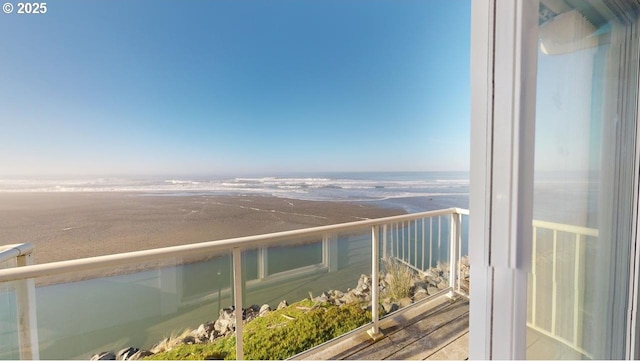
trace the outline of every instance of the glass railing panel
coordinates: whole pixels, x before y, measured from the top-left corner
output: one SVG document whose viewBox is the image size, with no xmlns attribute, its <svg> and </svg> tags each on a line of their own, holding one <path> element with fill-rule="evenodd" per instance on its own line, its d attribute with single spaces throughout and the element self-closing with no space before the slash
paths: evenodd
<svg viewBox="0 0 640 361">
<path fill-rule="evenodd" d="M 262 249 L 258 248 L 256 249 L 247 250 L 243 255 L 243 272 L 244 272 L 243 276 L 245 280 L 256 280 L 268 274 L 268 270 L 261 265 L 264 260 L 264 254 Z"/>
<path fill-rule="evenodd" d="M 322 244 L 322 240 L 302 240 L 298 242 L 291 242 L 284 246 L 274 246 L 267 248 L 266 255 L 269 261 L 267 269 L 268 275 L 271 275 L 299 268 L 321 264 L 323 261 Z"/>
<path fill-rule="evenodd" d="M 371 321 L 371 227 L 364 227 L 356 230 L 313 236 L 302 236 L 298 238 L 279 242 L 273 245 L 243 251 L 243 266 L 247 256 L 255 252 L 264 255 L 265 259 L 260 262 L 268 271 L 264 277 L 256 280 L 246 279 L 243 285 L 243 303 L 246 317 L 262 319 L 246 323 L 243 336 L 245 359 L 285 359 L 327 341 Z M 246 267 L 253 267 L 247 263 Z"/>
<path fill-rule="evenodd" d="M 13 258 L 0 262 L 0 270 L 3 269 L 13 268 L 17 266 L 17 263 L 16 258 Z"/>
<path fill-rule="evenodd" d="M 0 284 L 0 359 L 5 360 L 16 359 L 20 359 L 20 354 L 18 330 L 17 304 L 16 295 L 16 291 L 14 286 L 14 282 L 10 282 Z M 4 268 L 1 264 L 0 269 Z"/>
<path fill-rule="evenodd" d="M 448 269 L 450 241 L 450 215 L 445 215 L 418 219 L 418 220 L 391 223 L 386 226 L 386 230 L 382 236 L 385 241 L 383 257 L 392 257 L 420 271 L 427 271 L 433 268 Z"/>
<path fill-rule="evenodd" d="M 134 266 L 100 270 L 105 276 L 100 278 L 95 271 L 84 273 L 37 279 L 36 295 L 37 315 L 40 355 L 41 359 L 89 359 L 95 354 L 106 352 L 117 354 L 120 350 L 131 347 L 144 350 L 159 351 L 170 346 L 189 342 L 188 336 L 198 338 L 195 332 L 188 332 L 198 329 L 200 325 L 217 320 L 219 309 L 232 306 L 230 255 L 224 254 L 202 256 L 176 259 L 164 259 L 148 264 L 138 264 Z"/>
<path fill-rule="evenodd" d="M 439 293 L 449 287 L 449 263 L 451 215 L 420 218 L 415 220 L 391 223 L 380 226 L 380 266 L 381 292 L 380 297 L 383 313 L 388 314 L 418 301 Z"/>
<path fill-rule="evenodd" d="M 458 260 L 458 285 L 457 290 L 462 293 L 468 295 L 470 294 L 470 276 L 469 253 L 469 215 L 460 214 L 459 230 L 460 234 L 458 248 L 459 253 Z"/>
</svg>

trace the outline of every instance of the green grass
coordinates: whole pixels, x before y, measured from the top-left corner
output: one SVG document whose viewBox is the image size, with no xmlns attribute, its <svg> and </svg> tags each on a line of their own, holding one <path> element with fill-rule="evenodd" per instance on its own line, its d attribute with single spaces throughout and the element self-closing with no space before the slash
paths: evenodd
<svg viewBox="0 0 640 361">
<path fill-rule="evenodd" d="M 318 305 L 309 300 L 305 300 L 278 311 L 273 311 L 246 324 L 244 330 L 244 355 L 246 359 L 285 359 L 303 351 L 339 336 L 371 321 L 371 313 L 364 310 L 358 304 L 347 304 L 340 307 L 329 304 Z M 159 353 L 148 358 L 155 360 L 185 359 L 189 360 L 198 359 L 211 359 L 216 358 L 235 359 L 235 336 L 228 336 L 208 344 L 180 345 L 167 352 Z"/>
</svg>

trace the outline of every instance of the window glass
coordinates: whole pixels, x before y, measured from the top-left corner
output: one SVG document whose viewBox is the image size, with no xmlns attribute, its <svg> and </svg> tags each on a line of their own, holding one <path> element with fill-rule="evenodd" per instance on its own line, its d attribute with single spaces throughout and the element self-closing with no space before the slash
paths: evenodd
<svg viewBox="0 0 640 361">
<path fill-rule="evenodd" d="M 638 59 L 638 7 L 627 1 L 594 1 L 586 2 L 541 0 L 539 16 L 539 39 L 536 112 L 533 243 L 533 263 L 529 279 L 527 325 L 527 359 L 581 359 L 624 358 L 630 264 L 632 208 L 635 197 L 634 188 Z"/>
</svg>

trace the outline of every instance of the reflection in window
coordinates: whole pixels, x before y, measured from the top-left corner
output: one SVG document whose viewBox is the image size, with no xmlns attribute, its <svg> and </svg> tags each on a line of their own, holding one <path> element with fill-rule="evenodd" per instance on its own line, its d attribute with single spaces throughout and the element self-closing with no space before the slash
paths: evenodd
<svg viewBox="0 0 640 361">
<path fill-rule="evenodd" d="M 600 1 L 586 2 L 541 0 L 540 11 L 536 120 L 533 262 L 529 283 L 527 325 L 527 357 L 537 359 L 624 358 L 628 289 L 635 160 L 636 110 L 638 62 L 638 6 L 626 1 Z"/>
</svg>

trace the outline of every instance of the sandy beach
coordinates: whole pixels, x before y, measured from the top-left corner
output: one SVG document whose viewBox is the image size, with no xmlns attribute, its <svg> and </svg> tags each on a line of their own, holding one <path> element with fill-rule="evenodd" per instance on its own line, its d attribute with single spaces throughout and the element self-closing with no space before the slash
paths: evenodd
<svg viewBox="0 0 640 361">
<path fill-rule="evenodd" d="M 44 263 L 170 246 L 311 227 L 402 214 L 402 209 L 384 209 L 357 203 L 306 201 L 265 196 L 238 196 L 196 195 L 176 196 L 112 192 L 108 193 L 8 193 L 0 194 L 0 245 L 27 242 L 35 244 L 35 263 Z"/>
</svg>

